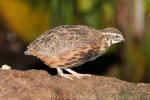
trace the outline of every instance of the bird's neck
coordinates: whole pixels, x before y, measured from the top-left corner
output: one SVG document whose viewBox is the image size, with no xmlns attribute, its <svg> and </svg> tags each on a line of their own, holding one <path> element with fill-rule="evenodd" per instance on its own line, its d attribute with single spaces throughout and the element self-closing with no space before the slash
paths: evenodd
<svg viewBox="0 0 150 100">
<path fill-rule="evenodd" d="M 106 41 L 106 42 L 109 48 L 111 46 L 112 42 L 113 41 L 110 40 Z"/>
<path fill-rule="evenodd" d="M 112 42 L 110 38 L 108 37 L 106 37 L 106 42 L 109 48 L 111 46 Z"/>
</svg>

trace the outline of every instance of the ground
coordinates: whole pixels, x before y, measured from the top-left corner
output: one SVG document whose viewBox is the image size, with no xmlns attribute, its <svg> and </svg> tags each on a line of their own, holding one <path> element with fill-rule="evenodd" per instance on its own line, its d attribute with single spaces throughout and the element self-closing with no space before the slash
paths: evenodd
<svg viewBox="0 0 150 100">
<path fill-rule="evenodd" d="M 6 100 L 10 99 L 17 100 L 67 100 L 115 100 L 148 100 L 149 97 L 150 99 L 150 84 L 139 83 L 137 84 L 132 83 L 123 81 L 115 78 L 109 77 L 92 75 L 91 77 L 87 77 L 80 79 L 75 78 L 72 80 L 67 79 L 57 76 L 53 76 L 46 72 L 47 71 L 40 70 L 36 70 L 22 71 L 6 69 L 4 70 L 0 69 L 0 99 Z"/>
</svg>

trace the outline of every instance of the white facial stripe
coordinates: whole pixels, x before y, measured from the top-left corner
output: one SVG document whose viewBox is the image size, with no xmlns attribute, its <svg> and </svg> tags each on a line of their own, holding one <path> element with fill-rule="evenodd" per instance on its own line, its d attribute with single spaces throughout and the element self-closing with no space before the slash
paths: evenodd
<svg viewBox="0 0 150 100">
<path fill-rule="evenodd" d="M 115 36 L 118 35 L 119 36 L 124 40 L 123 36 L 120 34 L 108 32 L 104 33 L 106 35 L 111 35 L 109 36 L 113 35 Z"/>
<path fill-rule="evenodd" d="M 107 40 L 108 47 L 109 46 L 112 44 L 118 43 L 124 40 L 123 36 L 120 34 L 108 32 L 102 34 L 109 36 L 111 36 L 115 39 L 111 39 Z M 118 39 L 114 37 L 119 36 Z"/>
<path fill-rule="evenodd" d="M 107 42 L 106 40 L 108 47 L 112 45 L 110 44 L 112 44 L 110 38 Z"/>
<path fill-rule="evenodd" d="M 121 41 L 116 41 L 112 40 L 111 43 L 112 44 L 119 43 Z"/>
<path fill-rule="evenodd" d="M 111 32 L 102 33 L 106 35 L 118 35 L 117 33 L 111 33 Z M 120 34 L 119 34 L 120 35 Z"/>
</svg>

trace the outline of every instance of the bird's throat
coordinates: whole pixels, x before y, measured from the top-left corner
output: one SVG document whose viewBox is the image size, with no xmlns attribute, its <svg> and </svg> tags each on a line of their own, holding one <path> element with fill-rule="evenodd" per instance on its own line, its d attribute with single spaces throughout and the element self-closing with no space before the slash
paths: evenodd
<svg viewBox="0 0 150 100">
<path fill-rule="evenodd" d="M 113 42 L 109 39 L 105 42 L 107 42 L 108 47 L 110 47 L 112 43 Z"/>
</svg>

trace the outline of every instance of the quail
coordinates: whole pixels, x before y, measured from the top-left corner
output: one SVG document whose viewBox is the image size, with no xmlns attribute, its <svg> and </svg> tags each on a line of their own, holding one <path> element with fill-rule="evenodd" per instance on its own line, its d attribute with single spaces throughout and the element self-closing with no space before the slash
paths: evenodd
<svg viewBox="0 0 150 100">
<path fill-rule="evenodd" d="M 73 79 L 73 77 L 81 78 L 85 76 L 90 76 L 90 74 L 81 74 L 74 71 L 70 68 L 76 67 L 86 62 L 91 61 L 97 58 L 107 51 L 108 48 L 113 44 L 121 42 L 125 40 L 122 34 L 118 29 L 114 28 L 109 28 L 98 30 L 88 26 L 80 25 L 61 25 L 63 26 L 58 26 L 47 31 L 42 34 L 34 41 L 28 46 L 26 52 L 25 50 L 25 55 L 32 55 L 38 58 L 51 68 L 56 68 L 59 75 L 66 78 Z M 70 73 L 71 74 L 64 74 L 63 71 L 64 70 Z"/>
</svg>

